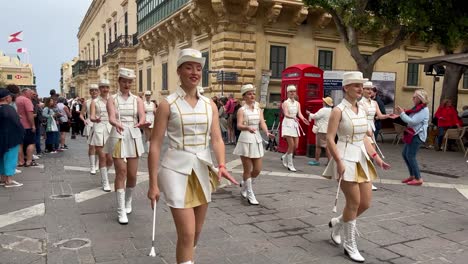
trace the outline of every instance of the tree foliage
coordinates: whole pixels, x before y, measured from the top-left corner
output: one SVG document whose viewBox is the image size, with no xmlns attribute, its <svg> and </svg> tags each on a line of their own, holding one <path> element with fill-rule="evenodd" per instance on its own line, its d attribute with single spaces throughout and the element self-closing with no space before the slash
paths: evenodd
<svg viewBox="0 0 468 264">
<path fill-rule="evenodd" d="M 461 46 L 461 52 L 468 53 L 468 6 L 465 0 L 302 0 L 306 4 L 320 8 L 332 15 L 335 26 L 351 55 L 356 62 L 358 69 L 363 72 L 365 77 L 371 78 L 375 63 L 379 58 L 397 48 L 410 37 L 421 40 L 430 44 L 436 44 L 447 54 L 451 54 L 457 51 Z M 444 82 L 442 98 L 447 97 L 456 102 L 457 87 L 463 71 L 459 66 L 454 74 L 448 70 Z M 358 39 L 363 37 L 378 40 L 383 40 L 384 44 L 374 51 L 367 60 L 359 51 Z"/>
</svg>

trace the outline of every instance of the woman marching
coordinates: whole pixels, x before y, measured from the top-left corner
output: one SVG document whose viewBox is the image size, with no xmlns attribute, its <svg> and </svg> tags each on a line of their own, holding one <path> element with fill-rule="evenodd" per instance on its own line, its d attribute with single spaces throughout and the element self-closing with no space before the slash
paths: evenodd
<svg viewBox="0 0 468 264">
<path fill-rule="evenodd" d="M 251 84 L 242 85 L 241 91 L 245 104 L 237 111 L 237 127 L 241 132 L 233 154 L 240 155 L 243 166 L 243 179 L 241 182 L 241 197 L 246 198 L 250 205 L 259 205 L 252 188 L 253 181 L 260 174 L 262 167 L 262 158 L 264 155 L 263 144 L 259 129 L 261 128 L 267 136 L 272 138 L 275 136 L 269 132 L 263 116 L 263 112 L 259 107 L 255 99 L 255 87 Z"/>
<path fill-rule="evenodd" d="M 99 97 L 92 101 L 90 105 L 90 112 L 91 114 L 90 119 L 94 124 L 92 133 L 90 139 L 90 145 L 95 147 L 95 150 L 99 158 L 99 169 L 101 176 L 101 180 L 103 191 L 107 192 L 111 191 L 108 178 L 108 172 L 112 165 L 112 155 L 108 153 L 104 153 L 103 149 L 109 137 L 112 127 L 112 126 L 109 122 L 109 116 L 107 110 L 107 103 L 109 95 L 109 88 L 110 82 L 106 79 L 102 79 L 99 84 L 99 89 L 100 93 Z"/>
<path fill-rule="evenodd" d="M 97 170 L 97 166 L 98 158 L 95 154 L 95 147 L 89 144 L 90 138 L 94 124 L 90 119 L 91 114 L 90 109 L 91 102 L 96 99 L 99 93 L 98 86 L 95 84 L 91 84 L 89 87 L 89 91 L 91 98 L 87 99 L 81 110 L 80 119 L 85 123 L 85 129 L 84 134 L 88 139 L 88 153 L 90 164 L 90 174 L 95 175 Z"/>
<path fill-rule="evenodd" d="M 151 91 L 147 91 L 146 90 L 145 95 L 144 107 L 146 115 L 146 120 L 149 124 L 150 123 L 149 127 L 145 127 L 144 130 L 145 137 L 148 150 L 149 152 L 149 146 L 151 134 L 151 131 L 154 125 L 154 116 L 156 112 L 157 107 L 156 104 L 151 101 L 151 97 L 152 93 Z"/>
<path fill-rule="evenodd" d="M 282 123 L 282 137 L 285 137 L 288 145 L 287 151 L 281 158 L 283 162 L 283 166 L 287 168 L 291 171 L 296 172 L 293 162 L 293 155 L 298 146 L 299 138 L 300 136 L 305 135 L 299 123 L 299 119 L 308 126 L 309 124 L 308 120 L 304 118 L 300 110 L 301 110 L 300 103 L 295 99 L 296 95 L 296 85 L 287 85 L 287 93 L 288 99 L 283 102 L 282 107 L 283 112 L 284 116 Z"/>
<path fill-rule="evenodd" d="M 200 235 L 212 193 L 223 176 L 235 184 L 239 184 L 228 173 L 225 166 L 225 149 L 220 131 L 217 108 L 214 102 L 199 94 L 197 87 L 200 81 L 205 60 L 200 51 L 192 49 L 185 49 L 180 51 L 177 63 L 177 73 L 180 79 L 180 86 L 159 105 L 154 122 L 158 124 L 152 131 L 150 150 L 148 161 L 150 178 L 148 197 L 151 201 L 151 206 L 154 206 L 160 195 L 159 187 L 164 194 L 167 205 L 171 208 L 171 210 L 177 232 L 176 259 L 178 264 L 193 264 L 193 253 Z M 161 148 L 166 130 L 169 141 L 169 147 L 159 166 Z M 210 139 L 214 154 L 219 165 L 217 175 L 214 171 L 209 145 Z"/>
<path fill-rule="evenodd" d="M 352 260 L 358 262 L 364 262 L 364 259 L 359 252 L 356 241 L 356 221 L 357 217 L 370 207 L 372 194 L 371 187 L 371 181 L 377 177 L 376 171 L 371 159 L 375 160 L 376 164 L 384 169 L 389 169 L 391 166 L 384 162 L 377 154 L 370 139 L 367 135 L 368 131 L 367 115 L 363 107 L 356 102 L 362 96 L 363 90 L 363 83 L 369 79 L 362 79 L 362 72 L 348 72 L 344 74 L 343 83 L 343 87 L 345 95 L 341 103 L 333 109 L 329 121 L 327 136 L 327 145 L 333 158 L 328 165 L 323 174 L 323 176 L 337 179 L 345 196 L 346 202 L 342 215 L 336 218 L 332 218 L 329 225 L 332 229 L 331 238 L 334 243 L 338 245 L 341 244 L 341 239 L 340 230 L 344 225 L 344 241 L 343 245 L 345 254 Z M 335 144 L 335 136 L 338 135 L 338 142 Z"/>
<path fill-rule="evenodd" d="M 133 70 L 124 68 L 120 68 L 118 81 L 119 87 L 119 91 L 107 100 L 107 110 L 110 124 L 113 126 L 105 146 L 105 152 L 111 154 L 113 158 L 116 175 L 114 184 L 116 193 L 118 208 L 118 222 L 121 224 L 128 224 L 127 214 L 132 213 L 132 193 L 137 181 L 136 177 L 138 165 L 138 160 L 144 152 L 144 148 L 140 128 L 146 126 L 144 109 L 142 100 L 137 96 L 130 93 L 131 84 L 136 77 Z"/>
<path fill-rule="evenodd" d="M 413 109 L 405 110 L 399 106 L 396 107 L 396 113 L 400 115 L 401 119 L 406 123 L 408 128 L 413 130 L 414 132 L 413 136 L 405 143 L 402 154 L 405 162 L 409 171 L 409 177 L 403 180 L 402 183 L 406 183 L 408 185 L 418 186 L 424 184 L 420 174 L 420 171 L 416 157 L 421 145 L 427 140 L 427 131 L 429 119 L 429 111 L 427 107 L 428 100 L 426 91 L 422 89 L 415 91 L 412 98 L 414 105 Z"/>
<path fill-rule="evenodd" d="M 367 121 L 372 134 L 371 140 L 373 144 L 377 144 L 376 138 L 373 136 L 376 130 L 375 121 L 376 118 L 380 120 L 390 118 L 394 118 L 398 117 L 397 115 L 383 114 L 381 112 L 377 102 L 371 98 L 372 90 L 374 87 L 373 82 L 368 81 L 363 84 L 363 95 L 359 103 L 363 107 L 366 112 L 367 116 Z M 372 184 L 372 190 L 376 190 L 379 189 Z"/>
</svg>

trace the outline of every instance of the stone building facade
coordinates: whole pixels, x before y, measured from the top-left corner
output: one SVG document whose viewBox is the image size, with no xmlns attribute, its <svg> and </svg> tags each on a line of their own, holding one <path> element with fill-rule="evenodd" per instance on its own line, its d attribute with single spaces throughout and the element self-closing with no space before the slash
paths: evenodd
<svg viewBox="0 0 468 264">
<path fill-rule="evenodd" d="M 93 83 L 98 83 L 99 79 L 104 78 L 109 79 L 111 84 L 111 91 L 116 91 L 117 87 L 118 68 L 123 67 L 134 69 L 136 68 L 136 56 L 138 48 L 138 42 L 136 38 L 136 2 L 133 0 L 115 0 L 111 1 L 101 0 L 93 0 L 79 28 L 78 36 L 79 46 L 79 59 L 73 66 L 72 73 L 74 82 L 76 86 L 76 94 L 79 96 L 88 96 L 88 86 Z M 134 84 L 132 90 L 137 92 Z"/>
<path fill-rule="evenodd" d="M 277 109 L 280 102 L 281 71 L 288 66 L 305 63 L 315 65 L 325 70 L 356 70 L 357 66 L 339 36 L 330 15 L 319 9 L 305 6 L 301 0 L 117 0 L 113 1 L 93 0 L 79 30 L 79 61 L 73 66 L 73 76 L 78 95 L 87 95 L 87 85 L 101 78 L 110 78 L 113 91 L 117 86 L 116 72 L 120 66 L 135 69 L 137 77 L 133 87 L 133 93 L 141 93 L 150 89 L 153 93 L 153 99 L 160 100 L 176 89 L 179 82 L 176 70 L 177 55 L 181 49 L 190 47 L 200 50 L 207 59 L 201 84 L 207 96 L 234 93 L 238 98 L 241 84 L 252 83 L 259 88 L 263 72 L 271 72 L 265 108 Z M 395 104 L 407 107 L 411 106 L 411 93 L 418 88 L 425 88 L 432 97 L 433 78 L 424 74 L 423 67 L 399 62 L 408 60 L 441 55 L 442 51 L 435 47 L 410 39 L 399 48 L 381 57 L 375 66 L 375 71 L 395 73 L 396 77 Z M 358 40 L 362 54 L 370 54 L 384 44 L 382 40 L 363 37 Z M 459 86 L 459 108 L 468 103 L 468 77 Z M 442 84 L 442 80 L 436 84 L 435 102 L 437 108 Z M 228 76 L 223 80 L 215 74 L 222 71 Z"/>
<path fill-rule="evenodd" d="M 22 88 L 29 88 L 36 89 L 35 81 L 35 77 L 32 65 L 33 64 L 23 63 L 17 57 L 13 57 L 5 55 L 1 50 L 0 53 L 0 82 L 6 85 L 10 84 L 14 84 Z"/>
</svg>

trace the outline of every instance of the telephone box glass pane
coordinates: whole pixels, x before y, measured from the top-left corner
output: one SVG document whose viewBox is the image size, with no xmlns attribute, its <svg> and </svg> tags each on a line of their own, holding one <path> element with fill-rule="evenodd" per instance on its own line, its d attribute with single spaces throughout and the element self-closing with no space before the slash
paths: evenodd
<svg viewBox="0 0 468 264">
<path fill-rule="evenodd" d="M 307 84 L 306 100 L 310 100 L 320 98 L 319 93 L 319 86 L 316 84 L 311 83 Z"/>
</svg>

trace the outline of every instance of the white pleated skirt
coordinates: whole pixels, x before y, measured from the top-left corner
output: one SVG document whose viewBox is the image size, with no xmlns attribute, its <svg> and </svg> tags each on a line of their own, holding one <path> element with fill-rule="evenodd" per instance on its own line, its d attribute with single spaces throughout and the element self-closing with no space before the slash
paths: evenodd
<svg viewBox="0 0 468 264">
<path fill-rule="evenodd" d="M 107 141 L 104 147 L 104 152 L 111 154 L 113 158 L 137 158 L 143 155 L 144 151 L 144 147 L 143 142 L 141 137 L 134 138 L 131 134 L 129 129 L 125 128 L 123 132 L 123 137 L 119 138 L 110 136 Z M 116 133 L 111 133 L 111 135 Z M 113 130 L 116 128 L 112 128 Z"/>
<path fill-rule="evenodd" d="M 250 158 L 260 158 L 264 156 L 264 152 L 263 145 L 260 141 L 260 143 L 249 143 L 241 142 L 239 141 L 236 146 L 234 150 L 233 154 Z"/>
</svg>

